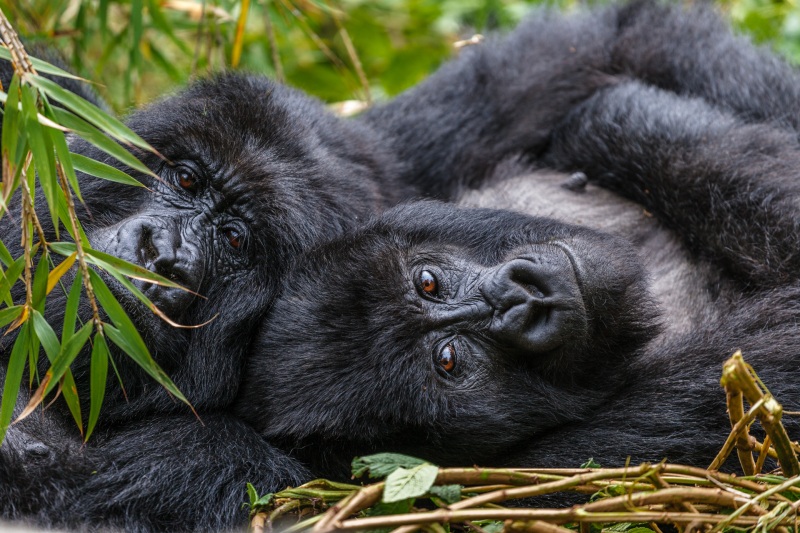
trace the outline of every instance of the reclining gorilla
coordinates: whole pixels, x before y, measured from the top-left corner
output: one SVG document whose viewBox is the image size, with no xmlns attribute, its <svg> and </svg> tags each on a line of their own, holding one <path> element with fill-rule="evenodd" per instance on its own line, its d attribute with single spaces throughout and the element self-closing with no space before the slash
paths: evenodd
<svg viewBox="0 0 800 533">
<path fill-rule="evenodd" d="M 248 367 L 238 412 L 273 443 L 289 445 L 316 474 L 346 477 L 351 457 L 380 450 L 410 453 L 444 465 L 463 464 L 570 467 L 593 457 L 605 466 L 666 459 L 698 465 L 709 465 L 729 432 L 724 396 L 718 385 L 722 362 L 739 346 L 789 410 L 800 406 L 797 321 L 800 317 L 800 148 L 793 134 L 764 125 L 749 125 L 702 102 L 631 82 L 602 91 L 574 110 L 556 132 L 544 161 L 553 167 L 581 171 L 605 190 L 570 191 L 559 186 L 567 176 L 538 173 L 496 185 L 499 204 L 559 218 L 541 218 L 505 211 L 471 209 L 424 201 L 394 208 L 353 234 L 329 243 L 300 261 L 264 324 Z M 527 196 L 514 202 L 505 195 L 527 189 Z M 491 203 L 485 190 L 478 197 L 483 206 Z M 638 203 L 616 199 L 609 189 Z"/>
<path fill-rule="evenodd" d="M 234 524 L 243 517 L 244 481 L 252 481 L 264 492 L 308 476 L 305 467 L 268 443 L 230 408 L 242 379 L 245 356 L 254 327 L 281 286 L 294 284 L 293 258 L 317 242 L 339 235 L 399 200 L 422 196 L 454 199 L 464 186 L 477 187 L 491 177 L 496 164 L 518 154 L 536 159 L 548 145 L 552 128 L 575 106 L 604 86 L 630 76 L 687 95 L 697 95 L 749 122 L 776 122 L 797 132 L 798 85 L 795 73 L 779 60 L 734 37 L 711 13 L 639 4 L 570 17 L 543 14 L 528 21 L 506 39 L 470 48 L 416 89 L 352 122 L 329 116 L 319 104 L 294 91 L 257 78 L 230 75 L 204 82 L 133 115 L 127 123 L 168 158 L 169 162 L 147 155 L 144 160 L 164 181 L 138 176 L 151 190 L 124 189 L 115 184 L 81 179 L 87 209 L 80 214 L 93 244 L 187 284 L 206 299 L 155 287 L 147 289 L 154 302 L 179 323 L 197 324 L 218 316 L 207 328 L 176 331 L 155 320 L 149 312 L 117 291 L 139 326 L 153 354 L 201 414 L 203 426 L 123 358 L 117 358 L 126 385 L 128 402 L 110 380 L 101 426 L 87 447 L 77 451 L 65 410 L 57 406 L 14 427 L 0 451 L 0 512 L 3 517 L 26 517 L 70 525 L 98 521 L 132 530 L 217 528 Z M 649 338 L 650 324 L 645 323 L 626 340 L 608 329 L 608 342 L 621 342 L 622 352 Z M 88 354 L 82 354 L 73 370 L 84 398 L 90 379 Z M 0 222 L 0 235 L 6 244 L 18 241 L 11 216 Z M 75 140 L 72 150 L 92 156 L 101 156 L 94 148 Z M 580 322 L 580 316 L 567 312 L 565 322 Z M 52 315 L 63 303 L 55 301 L 47 310 Z M 578 345 L 570 351 L 576 358 L 585 354 Z M 630 307 L 618 319 L 625 326 Z M 14 339 L 8 336 L 3 353 Z"/>
</svg>

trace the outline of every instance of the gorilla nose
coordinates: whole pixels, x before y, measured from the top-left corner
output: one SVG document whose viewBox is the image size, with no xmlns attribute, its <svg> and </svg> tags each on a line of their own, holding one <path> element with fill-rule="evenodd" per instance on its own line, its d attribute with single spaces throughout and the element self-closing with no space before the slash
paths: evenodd
<svg viewBox="0 0 800 533">
<path fill-rule="evenodd" d="M 530 353 L 548 353 L 578 338 L 585 338 L 588 328 L 585 308 L 573 265 L 564 250 L 555 245 L 538 245 L 530 255 L 514 259 L 497 267 L 484 284 L 482 293 L 494 310 L 489 329 L 492 336 L 501 344 Z"/>
<path fill-rule="evenodd" d="M 180 268 L 178 261 L 178 249 L 180 245 L 180 234 L 176 225 L 170 222 L 156 221 L 149 221 L 142 224 L 139 235 L 139 243 L 138 248 L 141 259 L 141 264 L 146 268 L 168 279 L 181 283 L 185 283 L 184 269 Z"/>
</svg>

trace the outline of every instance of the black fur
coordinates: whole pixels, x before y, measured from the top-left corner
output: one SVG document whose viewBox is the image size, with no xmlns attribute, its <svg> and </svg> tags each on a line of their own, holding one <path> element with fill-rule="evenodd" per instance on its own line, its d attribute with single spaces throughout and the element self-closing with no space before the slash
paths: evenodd
<svg viewBox="0 0 800 533">
<path fill-rule="evenodd" d="M 349 459 L 368 452 L 394 450 L 424 457 L 445 465 L 465 464 L 575 467 L 590 457 L 607 466 L 666 459 L 703 466 L 711 462 L 728 433 L 724 394 L 718 385 L 722 362 L 739 347 L 790 411 L 798 408 L 799 286 L 800 152 L 794 133 L 765 124 L 749 124 L 706 103 L 632 82 L 601 91 L 574 110 L 556 130 L 544 162 L 556 168 L 586 173 L 591 184 L 581 193 L 559 187 L 565 178 L 539 173 L 494 186 L 512 194 L 515 186 L 535 192 L 513 206 L 562 219 L 536 218 L 506 211 L 472 210 L 442 203 L 418 202 L 395 208 L 349 236 L 327 244 L 300 262 L 264 324 L 250 364 L 241 398 L 242 415 L 272 441 L 288 446 L 318 474 L 346 477 Z M 549 202 L 563 203 L 570 194 L 578 209 L 560 211 Z M 595 188 L 594 183 L 638 202 L 634 204 Z M 562 267 L 564 250 L 573 266 Z M 430 290 L 432 274 L 439 286 Z"/>
<path fill-rule="evenodd" d="M 201 414 L 203 426 L 124 358 L 117 356 L 130 401 L 110 382 L 100 427 L 91 443 L 80 449 L 62 406 L 13 427 L 0 453 L 0 493 L 3 516 L 64 525 L 101 524 L 135 530 L 231 527 L 245 517 L 234 501 L 244 501 L 244 481 L 253 481 L 262 493 L 308 477 L 306 469 L 255 434 L 242 418 L 265 424 L 255 404 L 233 412 L 252 332 L 280 287 L 293 287 L 298 275 L 292 260 L 321 241 L 341 235 L 392 204 L 420 196 L 454 200 L 464 189 L 490 183 L 518 157 L 523 168 L 546 153 L 553 128 L 574 108 L 600 89 L 634 76 L 685 95 L 696 95 L 748 122 L 772 122 L 793 130 L 795 74 L 788 66 L 731 34 L 710 12 L 639 3 L 570 16 L 541 11 L 505 38 L 469 48 L 416 89 L 351 121 L 331 117 L 316 100 L 257 77 L 227 75 L 203 82 L 132 115 L 127 123 L 169 159 L 169 164 L 149 154 L 143 159 L 165 182 L 138 176 L 156 193 L 80 178 L 87 205 L 79 211 L 92 243 L 189 284 L 208 299 L 149 287 L 153 299 L 177 321 L 195 325 L 217 315 L 208 327 L 174 331 L 118 290 L 154 355 Z M 611 295 L 621 306 L 612 323 L 591 325 L 610 344 L 600 351 L 614 360 L 614 345 L 630 352 L 651 334 L 646 295 L 639 292 Z M 745 289 L 727 289 L 728 278 L 714 264 L 705 269 L 718 293 L 737 299 Z M 87 398 L 88 358 L 79 356 L 74 371 L 80 392 Z M 576 229 L 586 243 L 599 239 L 627 257 L 618 239 Z M 570 361 L 596 368 L 583 349 L 584 337 L 568 350 Z M 7 245 L 18 241 L 12 217 L 3 218 L 0 234 Z M 559 158 L 553 150 L 552 163 L 560 167 L 583 166 L 581 156 Z M 343 336 L 346 318 L 309 315 L 305 319 L 326 320 Z M 244 240 L 242 250 L 228 250 L 230 222 Z M 73 140 L 72 150 L 108 160 L 87 144 Z M 291 366 L 291 343 L 270 353 Z M 564 370 L 555 359 L 540 366 L 546 377 Z M 382 443 L 381 426 L 366 428 L 373 447 Z M 585 412 L 595 401 L 579 402 L 565 395 L 571 409 Z M 198 184 L 181 189 L 181 170 L 190 172 Z M 632 281 L 640 286 L 636 265 L 623 261 Z M 179 262 L 159 261 L 162 251 L 172 248 Z M 634 317 L 642 323 L 616 332 L 609 324 L 627 324 Z M 433 215 L 446 208 L 425 204 L 417 208 Z M 494 238 L 505 247 L 506 231 L 496 226 Z M 289 372 L 276 391 L 297 380 L 297 374 Z M 56 324 L 60 301 L 47 306 Z M 776 101 L 766 89 L 786 89 Z M 392 277 L 393 271 L 380 267 L 375 274 Z M 383 336 L 390 347 L 403 339 Z M 652 32 L 654 21 L 670 30 Z M 6 358 L 13 335 L 3 341 Z M 668 238 L 656 227 L 653 239 Z M 384 413 L 391 420 L 395 414 L 388 404 Z M 541 394 L 554 389 L 541 381 Z M 696 273 L 689 260 L 677 261 Z M 677 42 L 682 55 L 671 58 Z M 353 335 L 365 324 L 352 323 Z M 727 42 L 724 50 L 708 43 Z M 756 282 L 745 275 L 735 282 Z"/>
</svg>

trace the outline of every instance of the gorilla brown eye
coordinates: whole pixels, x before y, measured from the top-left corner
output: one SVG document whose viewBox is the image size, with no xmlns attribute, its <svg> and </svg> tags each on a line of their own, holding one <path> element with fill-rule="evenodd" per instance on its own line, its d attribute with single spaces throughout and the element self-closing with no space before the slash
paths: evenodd
<svg viewBox="0 0 800 533">
<path fill-rule="evenodd" d="M 437 361 L 436 361 L 440 368 L 449 373 L 453 371 L 456 363 L 456 350 L 453 343 L 449 343 L 442 347 L 437 356 Z"/>
<path fill-rule="evenodd" d="M 229 245 L 235 249 L 239 249 L 242 243 L 241 233 L 235 228 L 232 227 L 223 229 L 223 232 L 228 241 Z"/>
<path fill-rule="evenodd" d="M 431 272 L 427 270 L 423 270 L 420 274 L 419 279 L 419 289 L 426 294 L 432 296 L 436 296 L 438 293 L 438 283 L 436 278 Z"/>
<path fill-rule="evenodd" d="M 189 171 L 184 169 L 180 169 L 178 175 L 178 182 L 181 188 L 188 190 L 193 190 L 197 182 L 196 177 Z"/>
</svg>

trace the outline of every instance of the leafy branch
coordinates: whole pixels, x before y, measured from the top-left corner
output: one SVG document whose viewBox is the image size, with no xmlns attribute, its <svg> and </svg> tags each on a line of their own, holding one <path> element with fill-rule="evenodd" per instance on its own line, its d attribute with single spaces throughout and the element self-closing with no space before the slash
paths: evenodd
<svg viewBox="0 0 800 533">
<path fill-rule="evenodd" d="M 544 532 L 603 531 L 638 533 L 661 532 L 660 525 L 670 525 L 681 531 L 721 531 L 747 529 L 785 533 L 795 531 L 800 503 L 800 475 L 786 475 L 797 465 L 796 443 L 791 443 L 780 420 L 781 408 L 738 351 L 724 365 L 722 383 L 728 395 L 733 429 L 722 451 L 709 469 L 666 463 L 610 468 L 545 469 L 527 468 L 440 468 L 417 458 L 394 454 L 380 454 L 354 459 L 352 467 L 353 478 L 368 477 L 381 480 L 361 487 L 316 480 L 306 485 L 259 497 L 250 486 L 251 530 L 261 533 L 278 523 L 287 532 L 375 531 L 379 529 L 401 533 L 423 530 L 440 533 L 455 528 L 491 533 L 502 531 Z M 566 492 L 592 495 L 588 503 L 567 508 L 523 508 L 526 499 Z M 747 478 L 717 471 L 738 444 L 742 468 L 753 468 Z M 764 475 L 760 472 L 768 455 L 777 459 L 785 475 Z M 749 426 L 757 419 L 763 424 L 769 440 L 761 444 L 749 435 Z M 743 399 L 751 404 L 751 416 L 744 415 Z M 500 506 L 517 501 L 514 508 Z M 753 460 L 753 450 L 759 453 L 758 461 Z M 291 526 L 291 515 L 300 518 Z"/>
<path fill-rule="evenodd" d="M 153 359 L 133 323 L 101 277 L 90 265 L 101 269 L 117 280 L 158 316 L 165 316 L 125 276 L 180 289 L 177 284 L 145 269 L 93 249 L 77 217 L 75 199 L 82 201 L 78 172 L 108 180 L 141 187 L 142 183 L 112 166 L 70 152 L 66 133 L 75 134 L 135 171 L 158 178 L 129 151 L 137 148 L 157 154 L 152 147 L 118 120 L 40 73 L 55 77 L 76 77 L 47 63 L 30 58 L 4 13 L 0 10 L 0 35 L 5 45 L 0 51 L 0 57 L 11 61 L 15 73 L 6 92 L 0 92 L 0 100 L 4 103 L 2 143 L 2 175 L 0 203 L 0 217 L 15 215 L 9 208 L 15 200 L 20 202 L 20 257 L 14 258 L 6 244 L 0 241 L 0 298 L 5 306 L 0 310 L 0 327 L 9 326 L 5 334 L 17 332 L 8 361 L 0 408 L 0 443 L 4 437 L 12 420 L 26 367 L 29 375 L 29 386 L 37 385 L 16 421 L 25 418 L 54 391 L 62 395 L 81 433 L 88 439 L 97 423 L 105 392 L 109 360 L 115 368 L 108 342 L 118 347 L 177 398 L 188 404 L 186 399 Z M 78 392 L 70 366 L 87 345 L 91 345 L 89 416 L 85 431 Z M 61 283 L 67 273 L 76 271 L 68 294 L 60 339 L 45 318 L 46 299 Z M 44 195 L 54 235 L 57 240 L 63 227 L 73 242 L 50 242 L 36 209 L 36 196 L 39 192 Z M 79 324 L 78 309 L 82 297 L 88 302 L 92 317 L 84 324 Z M 40 348 L 44 351 L 50 365 L 43 377 L 38 375 Z M 18 282 L 24 285 L 24 303 L 15 303 L 12 290 Z M 66 258 L 56 266 L 53 255 Z"/>
</svg>

